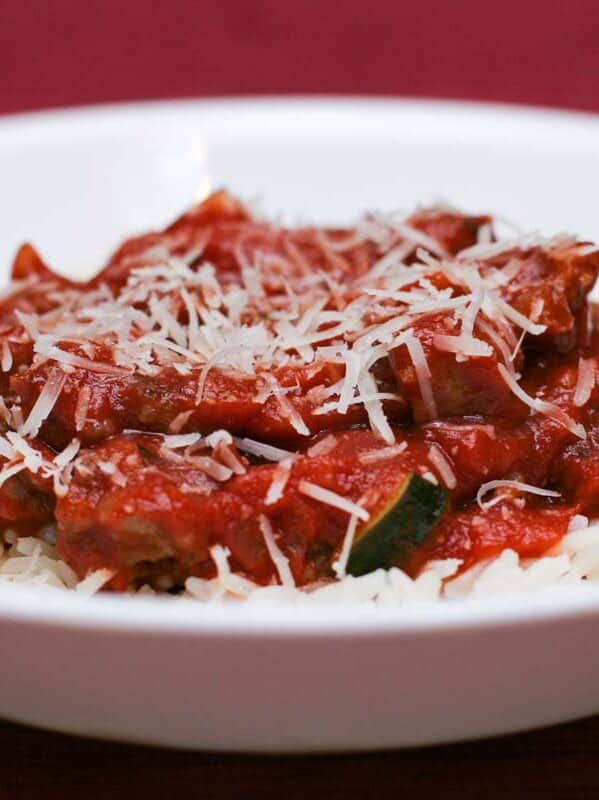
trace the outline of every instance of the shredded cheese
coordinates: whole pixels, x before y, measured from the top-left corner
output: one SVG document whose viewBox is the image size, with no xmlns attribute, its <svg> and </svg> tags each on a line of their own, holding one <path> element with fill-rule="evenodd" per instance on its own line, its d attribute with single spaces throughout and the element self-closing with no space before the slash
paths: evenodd
<svg viewBox="0 0 599 800">
<path fill-rule="evenodd" d="M 518 491 L 531 493 L 539 496 L 556 498 L 561 496 L 559 492 L 512 480 L 492 480 L 481 485 L 477 493 L 476 499 L 479 506 L 482 510 L 487 510 L 500 501 L 501 497 L 485 502 L 482 499 L 486 493 L 498 488 L 503 488 L 514 489 Z"/>
<path fill-rule="evenodd" d="M 320 415 L 329 414 L 365 419 L 382 445 L 357 455 L 364 466 L 401 455 L 409 444 L 396 441 L 393 412 L 406 399 L 389 389 L 384 373 L 398 348 L 404 347 L 413 369 L 426 415 L 433 422 L 439 413 L 434 387 L 439 360 L 493 359 L 510 392 L 534 412 L 543 414 L 584 440 L 586 429 L 558 405 L 528 394 L 518 381 L 519 355 L 526 337 L 542 336 L 548 327 L 540 322 L 544 302 L 534 300 L 528 317 L 504 299 L 511 296 L 527 252 L 536 247 L 549 252 L 575 246 L 581 255 L 586 247 L 565 236 L 546 239 L 537 235 L 495 242 L 491 225 L 482 225 L 477 244 L 452 257 L 441 244 L 398 213 L 368 215 L 348 234 L 313 232 L 311 246 L 318 248 L 320 267 L 316 269 L 292 234 L 276 230 L 277 247 L 256 247 L 251 231 L 242 230 L 232 249 L 239 271 L 225 276 L 203 257 L 211 232 L 206 233 L 182 256 L 177 234 L 168 234 L 162 243 L 130 258 L 127 282 L 116 289 L 106 284 L 79 290 L 50 285 L 54 308 L 39 314 L 15 310 L 18 332 L 2 341 L 0 370 L 10 374 L 22 343 L 34 351 L 31 367 L 47 377 L 25 421 L 18 397 L 0 405 L 0 416 L 12 430 L 0 437 L 0 455 L 6 463 L 0 473 L 0 485 L 24 469 L 53 480 L 57 496 L 67 492 L 71 474 L 86 470 L 77 437 L 58 455 L 36 447 L 35 439 L 65 393 L 74 405 L 74 426 L 82 441 L 100 405 L 86 373 L 95 373 L 94 383 L 121 386 L 137 379 L 179 379 L 185 390 L 184 410 L 175 409 L 159 452 L 176 464 L 191 464 L 221 483 L 246 474 L 246 462 L 237 451 L 275 463 L 263 502 L 272 507 L 282 499 L 291 479 L 294 452 L 220 430 L 206 436 L 181 431 L 195 428 L 205 409 L 226 395 L 250 397 L 257 414 L 265 403 L 285 430 L 282 442 L 310 436 Z M 358 523 L 370 519 L 367 509 L 350 499 L 307 480 L 299 480 L 297 490 L 309 498 L 349 514 L 348 528 L 334 570 L 343 577 Z M 431 471 L 421 466 L 424 478 L 454 490 L 458 482 L 451 460 L 437 443 L 427 448 Z M 573 401 L 577 409 L 588 405 L 597 379 L 595 358 L 580 358 Z M 267 517 L 261 516 L 260 525 L 268 551 L 283 585 L 294 585 L 289 563 L 279 548 Z M 481 508 L 490 508 L 498 499 L 484 502 L 485 493 L 499 487 L 555 497 L 558 493 L 514 481 L 491 481 L 480 487 L 477 499 Z M 328 434 L 306 449 L 307 458 L 323 458 L 334 449 L 339 437 Z M 356 269 L 350 251 L 367 243 L 376 260 L 369 270 Z M 226 550 L 212 554 L 222 583 L 230 573 Z M 126 480 L 116 465 L 104 461 L 98 468 L 117 483 Z M 432 329 L 426 325 L 433 314 L 449 323 Z M 200 475 L 199 486 L 186 485 L 185 491 L 198 491 L 211 483 Z M 99 586 L 110 577 L 97 573 L 88 586 Z M 31 284 L 16 282 L 5 297 Z M 502 267 L 491 260 L 504 253 Z"/>
<path fill-rule="evenodd" d="M 276 543 L 272 527 L 266 516 L 260 515 L 259 521 L 261 530 L 268 553 L 277 571 L 280 581 L 283 586 L 294 587 L 295 583 L 289 564 L 290 563 Z"/>
<path fill-rule="evenodd" d="M 488 357 L 493 355 L 493 348 L 487 343 L 474 337 L 461 334 L 460 336 L 438 335 L 434 336 L 434 343 L 437 349 L 465 356 L 476 357 Z"/>
<path fill-rule="evenodd" d="M 84 385 L 79 391 L 74 414 L 75 429 L 78 433 L 84 429 L 87 418 L 92 395 L 92 391 L 90 386 Z"/>
<path fill-rule="evenodd" d="M 4 339 L 2 343 L 2 356 L 0 364 L 0 367 L 3 372 L 8 372 L 11 370 L 13 363 L 12 351 L 8 340 Z"/>
<path fill-rule="evenodd" d="M 278 463 L 274 469 L 273 478 L 266 495 L 265 501 L 265 505 L 272 505 L 279 501 L 283 496 L 284 491 L 290 477 L 293 460 L 289 458 Z"/>
<path fill-rule="evenodd" d="M 534 398 L 527 394 L 514 377 L 502 364 L 498 364 L 498 369 L 503 378 L 513 393 L 524 403 L 529 406 L 532 410 L 543 414 L 549 417 L 567 429 L 577 437 L 582 439 L 586 439 L 586 431 L 583 425 L 574 421 L 569 415 L 556 405 L 538 398 Z"/>
<path fill-rule="evenodd" d="M 332 566 L 336 576 L 340 580 L 346 576 L 346 570 L 358 523 L 358 517 L 353 513 L 349 519 L 346 531 L 338 558 L 333 562 Z"/>
<path fill-rule="evenodd" d="M 525 335 L 538 336 L 547 329 L 535 321 L 538 310 L 534 306 L 529 319 L 506 302 L 501 293 L 517 275 L 526 250 L 579 247 L 573 238 L 563 236 L 547 239 L 536 235 L 495 243 L 490 225 L 481 226 L 479 243 L 451 258 L 440 243 L 410 223 L 410 219 L 397 211 L 387 215 L 377 212 L 364 217 L 352 232 L 339 236 L 312 230 L 313 243 L 327 264 L 327 270 L 315 270 L 292 234 L 279 231 L 284 253 L 257 248 L 243 231 L 233 249 L 241 270 L 237 280 L 223 280 L 213 265 L 202 259 L 211 234 L 207 230 L 184 256 L 174 255 L 171 249 L 180 246 L 179 237 L 167 234 L 163 242 L 129 258 L 128 282 L 116 292 L 103 285 L 78 291 L 53 287 L 52 296 L 57 308 L 42 314 L 15 312 L 23 337 L 33 344 L 36 364 L 59 362 L 63 371 L 83 370 L 126 381 L 136 373 L 156 378 L 166 368 L 197 382 L 195 405 L 213 401 L 213 388 L 205 399 L 210 371 L 234 373 L 238 379 L 267 382 L 265 397 L 273 396 L 281 415 L 296 434 L 308 437 L 312 428 L 306 413 L 347 414 L 350 406 L 362 405 L 372 430 L 389 446 L 395 440 L 384 403 L 395 398 L 380 388 L 375 365 L 404 344 L 413 364 L 426 414 L 431 419 L 438 417 L 430 365 L 415 324 L 427 315 L 445 313 L 461 324 L 457 337 L 439 332 L 433 343 L 438 352 L 453 353 L 457 359 L 492 358 L 496 350 L 509 370 Z M 278 369 L 328 363 L 343 364 L 345 373 L 326 405 L 308 411 L 299 390 L 279 384 Z M 365 241 L 375 245 L 380 257 L 366 273 L 353 277 L 346 254 Z M 78 397 L 75 418 L 76 431 L 84 430 L 91 401 L 85 381 Z M 169 433 L 177 435 L 188 423 L 194 411 L 187 409 L 171 420 Z M 0 366 L 5 372 L 12 369 L 12 349 L 6 339 L 2 347 Z M 507 263 L 500 268 L 485 262 L 502 253 L 508 253 Z M 439 290 L 433 276 L 443 272 L 449 285 Z M 24 431 L 31 433 L 37 416 L 33 416 Z"/>
<path fill-rule="evenodd" d="M 421 342 L 415 336 L 411 336 L 406 339 L 406 345 L 416 373 L 417 380 L 424 405 L 430 419 L 435 419 L 438 415 L 437 409 L 433 393 L 431 374 Z"/>
<path fill-rule="evenodd" d="M 66 379 L 66 375 L 60 370 L 52 370 L 49 375 L 45 385 L 32 408 L 29 415 L 21 427 L 19 433 L 23 436 L 36 436 L 42 424 L 49 416 L 53 409 L 64 386 Z"/>
<path fill-rule="evenodd" d="M 286 450 L 245 437 L 234 437 L 234 441 L 237 447 L 242 451 L 270 461 L 281 461 L 295 455 L 290 451 Z"/>
<path fill-rule="evenodd" d="M 429 448 L 428 455 L 429 461 L 437 471 L 442 481 L 448 489 L 455 489 L 457 485 L 457 479 L 451 463 L 440 447 L 436 444 L 432 444 Z"/>
<path fill-rule="evenodd" d="M 348 513 L 353 514 L 363 521 L 368 521 L 370 516 L 368 511 L 363 507 L 340 495 L 332 491 L 311 482 L 304 480 L 300 480 L 298 486 L 299 491 L 303 494 L 313 499 Z"/>
<path fill-rule="evenodd" d="M 585 359 L 580 357 L 579 362 L 577 380 L 573 401 L 575 406 L 579 407 L 583 407 L 587 404 L 591 397 L 595 384 L 596 360 L 592 358 Z"/>
<path fill-rule="evenodd" d="M 382 460 L 393 458 L 406 450 L 408 446 L 407 441 L 403 441 L 398 444 L 369 451 L 363 451 L 358 456 L 359 461 L 364 464 L 373 463 Z"/>
<path fill-rule="evenodd" d="M 306 454 L 310 457 L 321 457 L 328 454 L 330 452 L 336 447 L 337 441 L 336 437 L 331 434 L 327 434 L 321 439 L 309 448 L 307 449 Z"/>
</svg>

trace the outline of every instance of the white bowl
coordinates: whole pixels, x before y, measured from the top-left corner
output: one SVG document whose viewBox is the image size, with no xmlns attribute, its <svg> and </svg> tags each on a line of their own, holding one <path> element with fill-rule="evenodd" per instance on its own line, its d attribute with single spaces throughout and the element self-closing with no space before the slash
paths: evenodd
<svg viewBox="0 0 599 800">
<path fill-rule="evenodd" d="M 412 606 L 402 609 L 353 605 L 306 608 L 203 604 L 188 600 L 103 596 L 91 598 L 3 585 L 0 589 L 0 715 L 68 732 L 192 748 L 256 751 L 304 751 L 381 748 L 447 741 L 519 730 L 599 712 L 599 640 L 599 589 L 591 586 L 504 597 Z M 89 274 L 123 235 L 164 223 L 212 187 L 226 185 L 246 198 L 259 196 L 268 213 L 283 212 L 287 220 L 343 221 L 370 207 L 406 207 L 442 199 L 470 210 L 499 212 L 527 228 L 553 232 L 567 229 L 588 237 L 599 237 L 595 188 L 599 183 L 599 119 L 592 116 L 478 105 L 396 101 L 260 100 L 144 104 L 12 117 L 0 121 L 0 262 L 7 265 L 20 240 L 34 241 L 54 266 L 77 275 Z"/>
</svg>

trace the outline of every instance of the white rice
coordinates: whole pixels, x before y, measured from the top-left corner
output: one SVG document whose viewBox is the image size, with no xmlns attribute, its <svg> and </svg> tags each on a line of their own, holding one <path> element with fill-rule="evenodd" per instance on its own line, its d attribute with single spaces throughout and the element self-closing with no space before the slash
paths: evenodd
<svg viewBox="0 0 599 800">
<path fill-rule="evenodd" d="M 300 605 L 354 603 L 373 603 L 400 606 L 418 602 L 538 591 L 550 586 L 599 583 L 599 520 L 589 521 L 586 517 L 575 516 L 568 533 L 556 547 L 541 558 L 521 559 L 514 550 L 506 549 L 497 557 L 477 564 L 458 576 L 460 561 L 452 559 L 430 562 L 416 579 L 411 578 L 398 568 L 377 571 L 360 577 L 347 576 L 337 581 L 325 582 L 302 589 L 281 585 L 259 586 L 231 571 L 228 562 L 229 551 L 219 546 L 213 547 L 211 553 L 217 567 L 217 577 L 209 580 L 188 578 L 183 595 L 204 602 L 231 602 L 243 600 L 252 604 L 293 604 Z M 14 531 L 8 530 L 3 534 L 3 552 L 0 558 L 0 582 L 75 591 L 84 596 L 94 595 L 111 577 L 110 570 L 96 570 L 81 581 L 67 564 L 59 559 L 52 541 L 53 533 L 51 529 L 42 538 L 18 537 Z M 136 593 L 144 595 L 157 594 L 148 586 L 144 586 Z"/>
</svg>

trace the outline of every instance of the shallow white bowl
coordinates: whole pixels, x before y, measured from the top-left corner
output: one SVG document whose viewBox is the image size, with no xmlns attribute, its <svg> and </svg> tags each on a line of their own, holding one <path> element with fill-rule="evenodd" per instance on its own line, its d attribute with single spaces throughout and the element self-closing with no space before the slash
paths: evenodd
<svg viewBox="0 0 599 800">
<path fill-rule="evenodd" d="M 528 596 L 449 602 L 398 609 L 359 606 L 308 608 L 205 605 L 183 600 L 104 596 L 92 598 L 4 586 L 0 588 L 0 715 L 47 727 L 83 734 L 193 748 L 258 751 L 307 751 L 405 746 L 501 733 L 556 722 L 599 711 L 599 639 L 599 588 L 563 588 Z M 53 266 L 81 277 L 98 266 L 112 245 L 131 232 L 161 225 L 212 187 L 226 186 L 291 221 L 306 219 L 328 222 L 347 220 L 366 208 L 404 208 L 441 199 L 470 210 L 499 212 L 527 228 L 552 233 L 565 229 L 590 237 L 599 237 L 595 188 L 599 183 L 599 120 L 593 116 L 476 105 L 420 102 L 301 100 L 258 100 L 145 104 L 13 117 L 0 121 L 0 262 L 6 267 L 20 240 L 34 241 Z"/>
</svg>

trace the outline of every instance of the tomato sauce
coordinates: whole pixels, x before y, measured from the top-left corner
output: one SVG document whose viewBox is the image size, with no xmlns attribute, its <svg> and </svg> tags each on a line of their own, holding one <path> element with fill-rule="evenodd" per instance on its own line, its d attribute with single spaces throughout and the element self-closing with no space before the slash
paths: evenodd
<svg viewBox="0 0 599 800">
<path fill-rule="evenodd" d="M 226 547 L 231 569 L 263 585 L 280 580 L 262 529 L 266 519 L 298 585 L 334 579 L 349 520 L 356 516 L 355 538 L 380 535 L 410 476 L 417 475 L 446 492 L 444 512 L 423 541 L 410 542 L 399 565 L 415 576 L 430 559 L 459 558 L 461 571 L 510 547 L 525 559 L 544 555 L 562 539 L 574 514 L 599 515 L 599 336 L 595 335 L 587 298 L 599 270 L 597 250 L 568 238 L 500 247 L 492 235 L 492 218 L 433 209 L 402 219 L 369 215 L 354 227 L 286 229 L 257 219 L 232 196 L 220 191 L 163 230 L 126 241 L 92 281 L 78 284 L 53 273 L 29 244 L 17 253 L 11 289 L 0 301 L 0 461 L 5 475 L 0 486 L 1 524 L 29 531 L 56 524 L 58 553 L 81 577 L 102 566 L 113 571 L 109 588 L 120 591 L 143 584 L 176 589 L 190 576 L 211 577 L 217 572 L 211 548 Z M 549 489 L 551 497 L 530 495 L 527 486 Z M 484 489 L 490 481 L 509 481 L 506 485 Z"/>
</svg>

